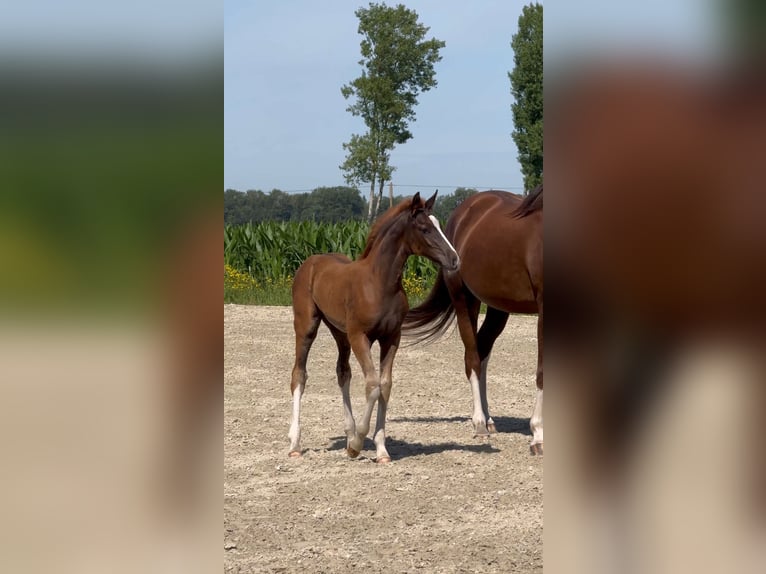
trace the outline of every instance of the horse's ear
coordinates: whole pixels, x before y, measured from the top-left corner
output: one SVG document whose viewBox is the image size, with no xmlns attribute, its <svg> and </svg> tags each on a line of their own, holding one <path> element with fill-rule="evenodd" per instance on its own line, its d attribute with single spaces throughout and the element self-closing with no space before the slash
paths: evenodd
<svg viewBox="0 0 766 574">
<path fill-rule="evenodd" d="M 438 188 L 433 195 L 433 196 L 428 199 L 425 203 L 425 208 L 428 213 L 432 213 L 431 212 L 435 203 L 436 198 L 438 194 Z"/>
<path fill-rule="evenodd" d="M 418 209 L 422 209 L 421 203 L 422 203 L 419 192 L 416 192 L 411 201 L 411 210 L 414 214 Z"/>
</svg>

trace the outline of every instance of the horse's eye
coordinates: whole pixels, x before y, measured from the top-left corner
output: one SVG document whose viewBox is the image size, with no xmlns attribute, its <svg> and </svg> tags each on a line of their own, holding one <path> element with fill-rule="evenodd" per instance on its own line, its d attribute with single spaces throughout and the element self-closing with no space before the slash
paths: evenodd
<svg viewBox="0 0 766 574">
<path fill-rule="evenodd" d="M 426 234 L 430 233 L 431 229 L 428 227 L 424 227 L 422 231 L 423 231 L 424 234 Z"/>
</svg>

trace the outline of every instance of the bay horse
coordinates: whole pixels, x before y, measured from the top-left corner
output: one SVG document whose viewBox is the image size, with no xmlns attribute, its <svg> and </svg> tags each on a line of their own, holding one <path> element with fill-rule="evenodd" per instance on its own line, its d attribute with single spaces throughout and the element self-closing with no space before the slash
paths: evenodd
<svg viewBox="0 0 766 574">
<path fill-rule="evenodd" d="M 300 405 L 307 379 L 306 368 L 307 357 L 321 322 L 328 327 L 338 347 L 337 376 L 343 399 L 348 456 L 354 458 L 359 455 L 369 429 L 373 406 L 378 402 L 376 426 L 373 438 L 377 450 L 376 459 L 379 463 L 391 462 L 385 446 L 385 419 L 391 391 L 393 361 L 400 342 L 401 326 L 409 307 L 402 283 L 403 268 L 410 255 L 423 255 L 451 272 L 457 270 L 460 261 L 457 253 L 441 230 L 437 219 L 431 215 L 438 191 L 424 202 L 419 193 L 386 211 L 370 229 L 363 254 L 355 262 L 339 253 L 314 255 L 305 260 L 296 272 L 292 288 L 292 301 L 296 342 L 295 359 L 290 387 L 293 401 L 292 419 L 288 435 L 290 442 L 289 457 L 300 457 Z M 358 426 L 353 416 L 350 399 L 351 371 L 349 361 L 352 350 L 361 367 L 365 378 L 366 407 Z M 380 374 L 376 372 L 371 353 L 371 345 L 377 341 L 380 347 Z"/>
<path fill-rule="evenodd" d="M 475 436 L 485 436 L 497 430 L 489 413 L 486 388 L 487 366 L 494 342 L 503 331 L 510 313 L 538 314 L 538 364 L 536 377 L 537 397 L 530 423 L 533 436 L 530 448 L 533 454 L 542 454 L 543 447 L 543 190 L 542 184 L 524 198 L 508 192 L 492 190 L 476 194 L 463 201 L 452 213 L 445 228 L 445 234 L 455 247 L 461 259 L 460 270 L 441 269 L 435 284 L 425 301 L 407 314 L 403 326 L 403 332 L 412 336 L 416 343 L 435 339 L 445 332 L 456 317 L 460 335 L 465 348 L 465 372 L 470 384 L 473 398 L 473 423 Z M 482 301 L 487 305 L 486 317 L 477 333 L 478 317 Z"/>
</svg>

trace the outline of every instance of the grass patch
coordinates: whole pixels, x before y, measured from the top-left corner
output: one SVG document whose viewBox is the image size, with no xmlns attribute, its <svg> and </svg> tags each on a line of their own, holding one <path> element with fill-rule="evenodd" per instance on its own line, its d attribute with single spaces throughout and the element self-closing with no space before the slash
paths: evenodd
<svg viewBox="0 0 766 574">
<path fill-rule="evenodd" d="M 238 289 L 224 288 L 224 303 L 229 303 L 250 305 L 273 306 L 291 306 L 291 288 L 288 286 L 274 286 L 254 287 L 242 288 Z"/>
<path fill-rule="evenodd" d="M 228 303 L 273 306 L 289 306 L 291 302 L 292 277 L 257 279 L 246 273 L 241 272 L 226 264 L 224 270 L 224 303 Z"/>
</svg>

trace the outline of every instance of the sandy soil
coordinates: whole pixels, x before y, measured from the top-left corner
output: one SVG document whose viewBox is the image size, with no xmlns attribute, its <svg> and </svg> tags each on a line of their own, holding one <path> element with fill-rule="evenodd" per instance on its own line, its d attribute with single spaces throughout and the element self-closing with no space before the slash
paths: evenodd
<svg viewBox="0 0 766 574">
<path fill-rule="evenodd" d="M 463 375 L 463 348 L 456 331 L 431 346 L 401 348 L 394 363 L 394 382 L 387 423 L 387 447 L 394 461 L 384 466 L 374 463 L 375 448 L 369 437 L 361 456 L 353 461 L 346 456 L 341 397 L 335 375 L 335 342 L 323 326 L 309 356 L 308 379 L 301 417 L 303 458 L 291 459 L 287 457 L 291 402 L 289 387 L 294 345 L 291 309 L 225 305 L 225 401 L 224 563 L 226 572 L 348 572 L 364 568 L 364 572 L 542 572 L 543 458 L 529 456 L 528 420 L 535 398 L 536 317 L 512 316 L 496 345 L 489 366 L 489 402 L 499 432 L 488 443 L 472 438 L 470 388 Z M 364 398 L 362 374 L 352 355 L 352 402 L 358 418 Z"/>
</svg>

